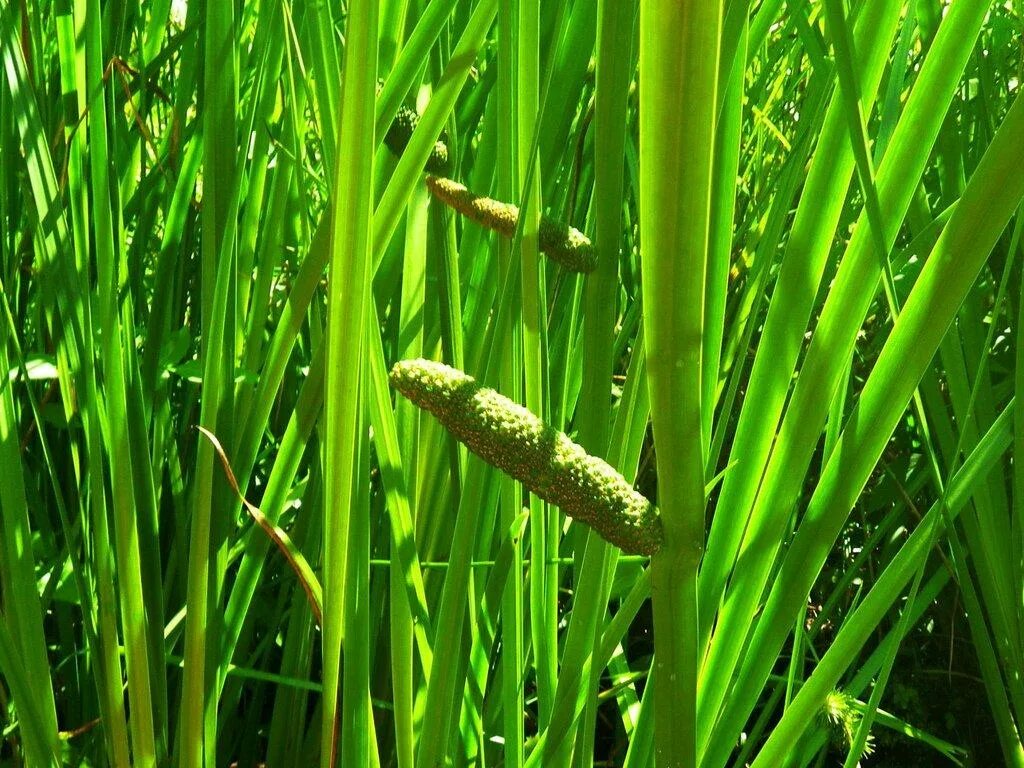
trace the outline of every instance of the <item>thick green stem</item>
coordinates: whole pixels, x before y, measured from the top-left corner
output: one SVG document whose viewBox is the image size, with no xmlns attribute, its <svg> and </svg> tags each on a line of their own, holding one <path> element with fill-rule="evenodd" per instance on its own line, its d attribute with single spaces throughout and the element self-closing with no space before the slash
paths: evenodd
<svg viewBox="0 0 1024 768">
<path fill-rule="evenodd" d="M 640 199 L 645 331 L 653 428 L 665 538 L 663 549 L 652 563 L 652 594 L 655 629 L 655 753 L 657 766 L 696 766 L 696 691 L 700 657 L 698 639 L 697 571 L 704 542 L 704 477 L 705 447 L 702 440 L 702 348 L 719 52 L 723 10 L 721 1 L 643 0 L 640 17 Z"/>
</svg>

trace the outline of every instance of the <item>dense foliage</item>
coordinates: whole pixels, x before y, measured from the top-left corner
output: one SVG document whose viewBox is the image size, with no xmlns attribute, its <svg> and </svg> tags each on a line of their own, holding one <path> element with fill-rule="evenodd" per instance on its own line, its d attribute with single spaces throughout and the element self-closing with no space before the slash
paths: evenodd
<svg viewBox="0 0 1024 768">
<path fill-rule="evenodd" d="M 1023 383 L 1024 7 L 1019 0 L 206 0 L 0 2 L 0 765 L 691 766 L 1024 765 L 1024 474 L 1024 418 L 1013 407 Z M 454 432 L 388 386 L 393 365 L 424 358 L 392 379 L 416 395 L 415 371 L 472 384 L 473 414 L 419 396 Z M 622 509 L 647 526 L 622 538 Z"/>
</svg>

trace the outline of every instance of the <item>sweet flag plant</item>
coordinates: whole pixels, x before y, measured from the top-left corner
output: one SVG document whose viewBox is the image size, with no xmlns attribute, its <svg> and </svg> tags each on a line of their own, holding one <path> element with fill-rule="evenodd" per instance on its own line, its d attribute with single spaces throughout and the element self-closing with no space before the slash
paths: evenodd
<svg viewBox="0 0 1024 768">
<path fill-rule="evenodd" d="M 1021 0 L 75 0 L 0 0 L 0 765 L 30 766 L 319 766 L 323 768 L 701 768 L 926 765 L 1024 766 L 1024 416 L 1015 405 L 1024 388 L 1024 117 Z"/>
</svg>

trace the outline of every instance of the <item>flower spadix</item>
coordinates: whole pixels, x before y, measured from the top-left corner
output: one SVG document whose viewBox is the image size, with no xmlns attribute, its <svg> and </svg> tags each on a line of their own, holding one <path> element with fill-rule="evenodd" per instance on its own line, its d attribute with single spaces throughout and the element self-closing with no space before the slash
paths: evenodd
<svg viewBox="0 0 1024 768">
<path fill-rule="evenodd" d="M 426 182 L 432 194 L 438 199 L 469 218 L 507 238 L 513 238 L 518 221 L 519 211 L 517 206 L 475 194 L 463 185 L 451 179 L 435 176 L 427 176 Z M 539 250 L 571 271 L 586 273 L 593 271 L 597 265 L 597 255 L 590 240 L 581 231 L 544 215 L 541 219 L 538 239 Z"/>
<path fill-rule="evenodd" d="M 417 359 L 398 362 L 390 372 L 390 382 L 398 391 L 418 406 L 432 413 L 459 440 L 483 459 L 523 483 L 526 488 L 541 498 L 560 507 L 567 515 L 590 526 L 605 539 L 628 553 L 651 555 L 658 551 L 662 542 L 662 526 L 657 508 L 629 484 L 622 475 L 601 459 L 590 454 L 564 434 L 544 422 L 530 411 L 491 389 L 479 385 L 474 378 L 459 370 L 434 361 Z"/>
<path fill-rule="evenodd" d="M 420 115 L 410 107 L 402 105 L 399 109 L 394 120 L 385 134 L 384 143 L 396 155 L 402 155 L 420 119 Z M 444 133 L 436 142 L 426 162 L 425 169 L 432 173 L 449 173 L 449 154 Z"/>
</svg>

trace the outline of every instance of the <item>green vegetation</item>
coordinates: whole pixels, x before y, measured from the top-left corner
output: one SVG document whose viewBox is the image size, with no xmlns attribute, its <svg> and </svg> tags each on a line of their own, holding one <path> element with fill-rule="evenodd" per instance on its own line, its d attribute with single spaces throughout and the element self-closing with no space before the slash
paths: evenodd
<svg viewBox="0 0 1024 768">
<path fill-rule="evenodd" d="M 1024 98 L 1024 9 L 1018 0 L 720 0 L 350 0 L 346 2 L 0 2 L 0 765 L 225 766 L 637 766 L 1024 765 L 1024 444 L 1024 413 L 1013 406 L 1024 385 Z"/>
</svg>

